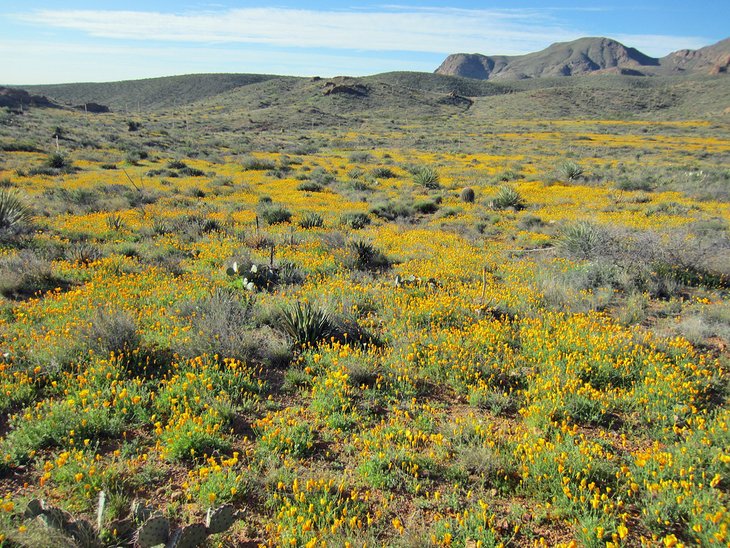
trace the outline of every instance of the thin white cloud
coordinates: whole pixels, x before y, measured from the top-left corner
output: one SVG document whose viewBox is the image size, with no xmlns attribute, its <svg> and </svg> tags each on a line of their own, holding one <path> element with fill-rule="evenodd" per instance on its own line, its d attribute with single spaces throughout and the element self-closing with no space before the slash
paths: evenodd
<svg viewBox="0 0 730 548">
<path fill-rule="evenodd" d="M 386 71 L 409 70 L 431 72 L 441 59 L 415 61 L 407 57 L 390 55 L 377 52 L 366 54 L 334 52 L 310 52 L 279 49 L 262 51 L 259 47 L 227 47 L 199 45 L 191 47 L 144 45 L 105 44 L 90 48 L 87 44 L 67 43 L 7 41 L 0 42 L 0 85 L 11 85 L 99 81 L 114 81 L 181 74 L 219 72 L 280 74 L 284 75 L 329 77 L 339 75 L 362 76 Z"/>
<path fill-rule="evenodd" d="M 176 14 L 155 12 L 99 10 L 43 10 L 20 16 L 24 21 L 48 27 L 76 30 L 95 37 L 132 40 L 149 40 L 206 43 L 248 43 L 287 47 L 301 47 L 381 51 L 402 51 L 440 53 L 463 51 L 486 52 L 500 54 L 518 54 L 540 49 L 550 42 L 570 40 L 580 36 L 579 32 L 565 28 L 545 13 L 534 10 L 474 10 L 439 8 L 401 8 L 355 11 L 325 11 L 275 8 L 244 8 L 224 11 Z"/>
</svg>

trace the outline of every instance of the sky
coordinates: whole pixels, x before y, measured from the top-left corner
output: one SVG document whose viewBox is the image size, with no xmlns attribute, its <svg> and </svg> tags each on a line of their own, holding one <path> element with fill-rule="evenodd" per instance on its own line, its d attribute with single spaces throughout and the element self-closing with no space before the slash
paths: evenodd
<svg viewBox="0 0 730 548">
<path fill-rule="evenodd" d="M 591 4 L 585 0 L 511 1 L 484 1 L 392 0 L 392 4 L 342 0 L 218 2 L 135 0 L 105 2 L 68 0 L 61 2 L 0 0 L 0 85 L 115 81 L 182 74 L 224 72 L 310 76 L 365 75 L 397 70 L 434 71 L 448 54 L 460 52 L 494 55 L 519 55 L 543 49 L 551 44 L 589 36 L 607 36 L 658 58 L 678 49 L 697 49 L 730 36 L 730 1 L 663 0 L 598 2 Z"/>
</svg>

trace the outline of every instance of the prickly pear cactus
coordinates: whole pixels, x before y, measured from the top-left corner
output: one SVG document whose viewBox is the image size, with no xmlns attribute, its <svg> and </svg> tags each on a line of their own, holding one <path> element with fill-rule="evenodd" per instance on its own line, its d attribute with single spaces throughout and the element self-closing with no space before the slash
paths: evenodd
<svg viewBox="0 0 730 548">
<path fill-rule="evenodd" d="M 46 526 L 54 528 L 66 532 L 70 524 L 73 520 L 73 517 L 67 512 L 59 508 L 51 506 L 48 506 L 42 503 L 43 508 L 40 517 Z"/>
<path fill-rule="evenodd" d="M 215 509 L 211 508 L 208 510 L 206 518 L 206 530 L 209 535 L 223 532 L 230 528 L 237 519 L 233 505 L 227 504 Z"/>
<path fill-rule="evenodd" d="M 27 507 L 24 513 L 24 518 L 34 518 L 40 515 L 43 511 L 43 504 L 41 500 L 37 499 L 33 499 L 28 502 Z"/>
<path fill-rule="evenodd" d="M 163 516 L 153 516 L 146 520 L 138 529 L 135 536 L 135 543 L 141 548 L 150 548 L 158 545 L 167 543 L 169 535 L 170 525 L 169 520 Z"/>
<path fill-rule="evenodd" d="M 155 514 L 154 508 L 146 506 L 142 501 L 136 500 L 132 503 L 131 512 L 132 518 L 137 524 L 142 524 Z"/>
<path fill-rule="evenodd" d="M 195 523 L 179 529 L 174 533 L 165 548 L 195 548 L 201 545 L 205 542 L 207 537 L 206 528 L 202 523 Z"/>
</svg>

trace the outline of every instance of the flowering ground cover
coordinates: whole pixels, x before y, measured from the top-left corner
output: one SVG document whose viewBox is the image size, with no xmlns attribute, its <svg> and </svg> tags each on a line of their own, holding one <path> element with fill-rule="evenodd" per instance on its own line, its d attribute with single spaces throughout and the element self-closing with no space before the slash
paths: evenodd
<svg viewBox="0 0 730 548">
<path fill-rule="evenodd" d="M 34 111 L 5 119 L 0 136 L 0 529 L 3 546 L 129 545 L 135 542 L 131 503 L 144 500 L 177 527 L 199 521 L 208 508 L 231 504 L 239 513 L 233 527 L 206 540 L 212 546 L 553 546 L 727 545 L 730 541 L 730 415 L 728 381 L 730 238 L 730 141 L 726 123 L 691 122 L 417 120 L 245 136 L 243 140 L 223 114 L 207 114 L 184 128 L 175 117 L 152 117 L 130 131 L 123 115 Z M 86 537 L 25 514 L 34 498 L 97 524 Z M 63 127 L 59 151 L 49 136 Z M 105 502 L 96 522 L 101 491 Z"/>
</svg>

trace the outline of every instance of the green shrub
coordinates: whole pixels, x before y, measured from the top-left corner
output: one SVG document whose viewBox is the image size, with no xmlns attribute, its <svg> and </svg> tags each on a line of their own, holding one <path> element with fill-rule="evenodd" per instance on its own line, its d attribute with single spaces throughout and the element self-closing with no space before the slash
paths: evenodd
<svg viewBox="0 0 730 548">
<path fill-rule="evenodd" d="M 371 223 L 371 219 L 367 214 L 363 213 L 345 213 L 340 218 L 340 223 L 352 229 L 357 230 L 363 228 Z"/>
<path fill-rule="evenodd" d="M 439 205 L 435 201 L 431 200 L 421 200 L 416 202 L 415 202 L 413 206 L 416 211 L 423 214 L 432 214 L 439 210 Z"/>
<path fill-rule="evenodd" d="M 307 212 L 302 217 L 299 222 L 299 226 L 305 229 L 320 228 L 324 226 L 324 221 L 321 215 L 315 212 Z"/>
<path fill-rule="evenodd" d="M 306 181 L 301 183 L 297 186 L 297 190 L 308 192 L 321 192 L 324 188 L 322 184 L 314 181 Z"/>
<path fill-rule="evenodd" d="M 566 161 L 561 163 L 559 167 L 559 172 L 565 180 L 570 181 L 574 181 L 579 179 L 583 175 L 584 171 L 582 167 L 576 163 L 571 161 Z"/>
<path fill-rule="evenodd" d="M 11 189 L 0 188 L 0 235 L 22 225 L 30 220 L 32 214 L 32 210 L 21 197 L 18 191 Z"/>
<path fill-rule="evenodd" d="M 440 184 L 439 182 L 440 178 L 438 173 L 434 168 L 427 166 L 422 166 L 415 171 L 413 178 L 413 182 L 428 189 L 435 190 L 440 188 Z"/>
<path fill-rule="evenodd" d="M 298 302 L 281 310 L 277 321 L 278 327 L 299 346 L 316 345 L 317 343 L 330 337 L 335 333 L 335 326 L 328 312 L 320 308 L 315 308 L 310 302 Z"/>
<path fill-rule="evenodd" d="M 493 198 L 490 203 L 493 209 L 501 210 L 511 208 L 519 210 L 524 208 L 524 204 L 521 196 L 515 188 L 511 186 L 504 185 L 499 187 L 497 193 Z"/>
<path fill-rule="evenodd" d="M 376 248 L 372 243 L 364 241 L 355 241 L 350 243 L 349 247 L 354 253 L 354 267 L 360 270 L 376 270 L 390 267 L 390 262 L 383 252 Z"/>
<path fill-rule="evenodd" d="M 574 258 L 582 260 L 592 258 L 598 255 L 606 240 L 606 236 L 604 231 L 594 223 L 587 221 L 578 221 L 564 227 L 561 231 L 556 244 L 558 248 L 570 256 Z"/>
<path fill-rule="evenodd" d="M 272 205 L 272 206 L 264 208 L 260 211 L 261 218 L 269 225 L 287 223 L 291 221 L 292 213 L 288 209 L 282 206 L 276 206 Z"/>
<path fill-rule="evenodd" d="M 48 155 L 46 162 L 46 166 L 51 168 L 58 169 L 63 169 L 71 167 L 71 163 L 69 159 L 63 154 L 59 152 L 55 152 Z"/>
<path fill-rule="evenodd" d="M 242 166 L 245 170 L 250 171 L 265 171 L 272 170 L 276 168 L 276 164 L 273 160 L 257 158 L 255 157 L 246 157 L 242 162 Z"/>
<path fill-rule="evenodd" d="M 383 179 L 396 178 L 398 175 L 391 169 L 387 167 L 376 167 L 371 170 L 370 173 L 371 176 L 376 179 Z"/>
</svg>

